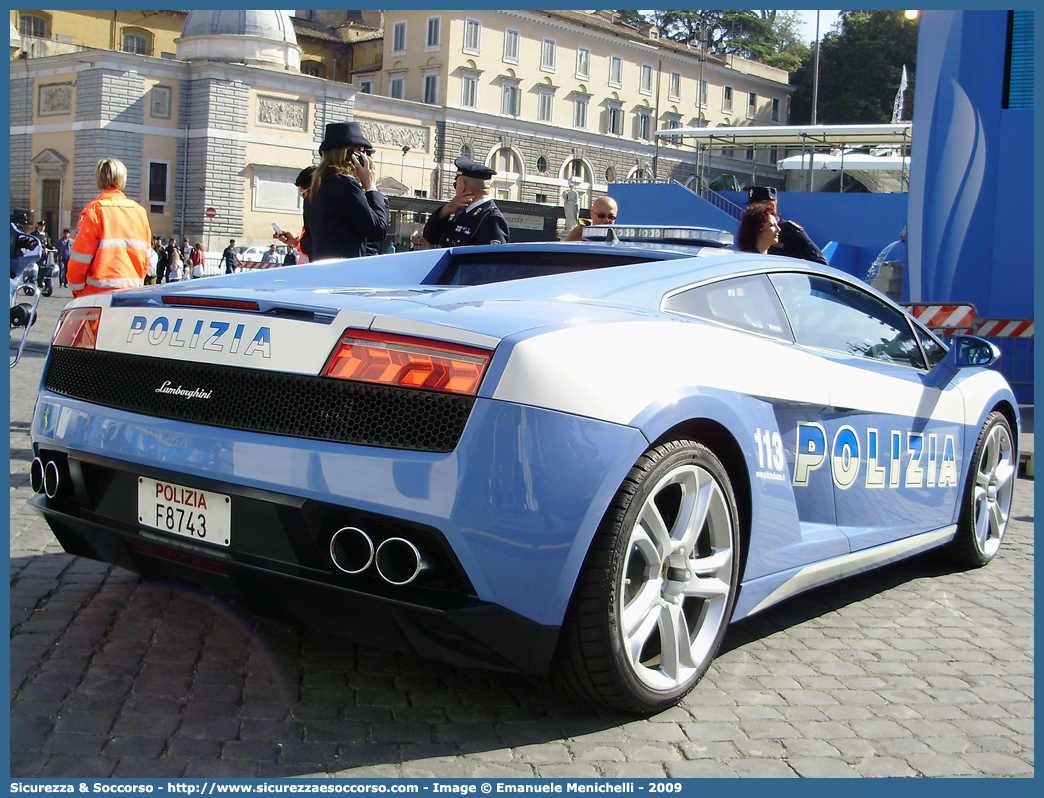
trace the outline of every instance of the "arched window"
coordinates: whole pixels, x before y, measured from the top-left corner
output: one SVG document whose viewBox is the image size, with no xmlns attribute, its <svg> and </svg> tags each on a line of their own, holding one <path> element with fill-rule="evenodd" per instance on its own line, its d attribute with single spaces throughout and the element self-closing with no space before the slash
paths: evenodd
<svg viewBox="0 0 1044 798">
<path fill-rule="evenodd" d="M 581 183 L 585 183 L 589 184 L 593 183 L 592 175 L 588 166 L 581 158 L 574 158 L 566 164 L 562 174 L 565 179 L 576 179 Z"/>
<path fill-rule="evenodd" d="M 494 168 L 500 173 L 518 173 L 521 171 L 518 158 L 512 150 L 504 146 L 496 153 L 494 161 Z"/>
<path fill-rule="evenodd" d="M 19 13 L 19 35 L 29 37 L 48 38 L 48 19 L 41 15 L 26 13 Z"/>
<path fill-rule="evenodd" d="M 142 55 L 149 55 L 149 41 L 145 36 L 135 33 L 124 33 L 122 41 L 122 52 L 131 53 Z"/>
<path fill-rule="evenodd" d="M 540 156 L 537 160 L 536 165 L 538 172 L 543 173 L 547 172 L 547 160 L 544 156 Z"/>
<path fill-rule="evenodd" d="M 472 149 L 470 145 L 466 143 L 461 145 L 459 152 L 459 156 L 464 157 L 471 158 L 473 153 Z"/>
</svg>

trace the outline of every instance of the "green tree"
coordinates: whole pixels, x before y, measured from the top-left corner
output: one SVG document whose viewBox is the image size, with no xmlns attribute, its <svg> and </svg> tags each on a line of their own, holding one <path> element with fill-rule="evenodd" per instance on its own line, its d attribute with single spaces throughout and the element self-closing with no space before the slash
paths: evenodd
<svg viewBox="0 0 1044 798">
<path fill-rule="evenodd" d="M 800 18 L 796 11 L 761 11 L 762 15 L 771 22 L 775 38 L 775 52 L 765 57 L 764 61 L 767 65 L 786 70 L 792 77 L 810 56 L 811 52 L 805 42 L 800 38 L 799 27 Z"/>
<path fill-rule="evenodd" d="M 900 83 L 903 65 L 907 67 L 910 82 L 905 95 L 903 119 L 910 120 L 912 110 L 917 44 L 917 22 L 906 19 L 902 11 L 874 11 L 843 11 L 839 30 L 826 34 L 820 46 L 817 124 L 871 124 L 888 123 L 891 119 L 894 99 Z M 791 124 L 808 124 L 811 120 L 814 59 L 810 57 L 790 78 L 796 89 L 791 97 Z"/>
</svg>

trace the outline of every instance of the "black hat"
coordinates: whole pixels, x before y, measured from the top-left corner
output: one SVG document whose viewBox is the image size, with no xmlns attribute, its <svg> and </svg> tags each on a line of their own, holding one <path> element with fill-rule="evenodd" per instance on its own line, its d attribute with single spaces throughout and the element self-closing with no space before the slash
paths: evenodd
<svg viewBox="0 0 1044 798">
<path fill-rule="evenodd" d="M 498 173 L 495 170 L 476 161 L 469 157 L 464 156 L 460 156 L 453 162 L 457 169 L 457 176 L 462 176 L 482 180 L 488 180 Z"/>
<path fill-rule="evenodd" d="M 373 151 L 373 147 L 370 141 L 363 135 L 360 124 L 356 121 L 346 123 L 331 123 L 326 125 L 324 139 L 318 148 L 320 154 L 326 149 L 352 148 Z"/>
<path fill-rule="evenodd" d="M 748 191 L 748 196 L 747 205 L 763 202 L 777 202 L 777 190 L 773 187 L 765 187 L 751 186 Z"/>
</svg>

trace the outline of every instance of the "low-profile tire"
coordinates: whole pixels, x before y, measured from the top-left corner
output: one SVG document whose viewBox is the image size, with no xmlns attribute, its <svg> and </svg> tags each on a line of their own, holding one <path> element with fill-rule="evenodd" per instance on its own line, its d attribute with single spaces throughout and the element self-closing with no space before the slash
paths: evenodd
<svg viewBox="0 0 1044 798">
<path fill-rule="evenodd" d="M 680 439 L 650 449 L 640 458 L 619 489 L 597 533 L 580 574 L 567 613 L 550 678 L 552 687 L 567 697 L 631 713 L 652 714 L 680 702 L 705 674 L 721 643 L 733 611 L 739 580 L 739 524 L 736 503 L 728 473 L 712 452 L 700 443 Z"/>
<path fill-rule="evenodd" d="M 979 567 L 989 562 L 998 552 L 1009 520 L 1014 486 L 1017 474 L 1016 450 L 1010 424 L 1002 413 L 994 411 L 987 417 L 973 451 L 955 537 L 949 548 L 950 558 L 963 567 Z"/>
</svg>

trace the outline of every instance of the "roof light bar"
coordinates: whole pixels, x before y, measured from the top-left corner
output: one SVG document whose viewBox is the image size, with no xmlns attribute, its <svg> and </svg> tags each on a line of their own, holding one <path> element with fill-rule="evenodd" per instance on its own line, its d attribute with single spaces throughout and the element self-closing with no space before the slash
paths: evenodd
<svg viewBox="0 0 1044 798">
<path fill-rule="evenodd" d="M 734 237 L 732 233 L 719 229 L 699 227 L 626 225 L 591 225 L 582 230 L 582 240 L 603 242 L 617 240 L 622 242 L 667 243 L 727 247 L 733 245 Z"/>
</svg>

